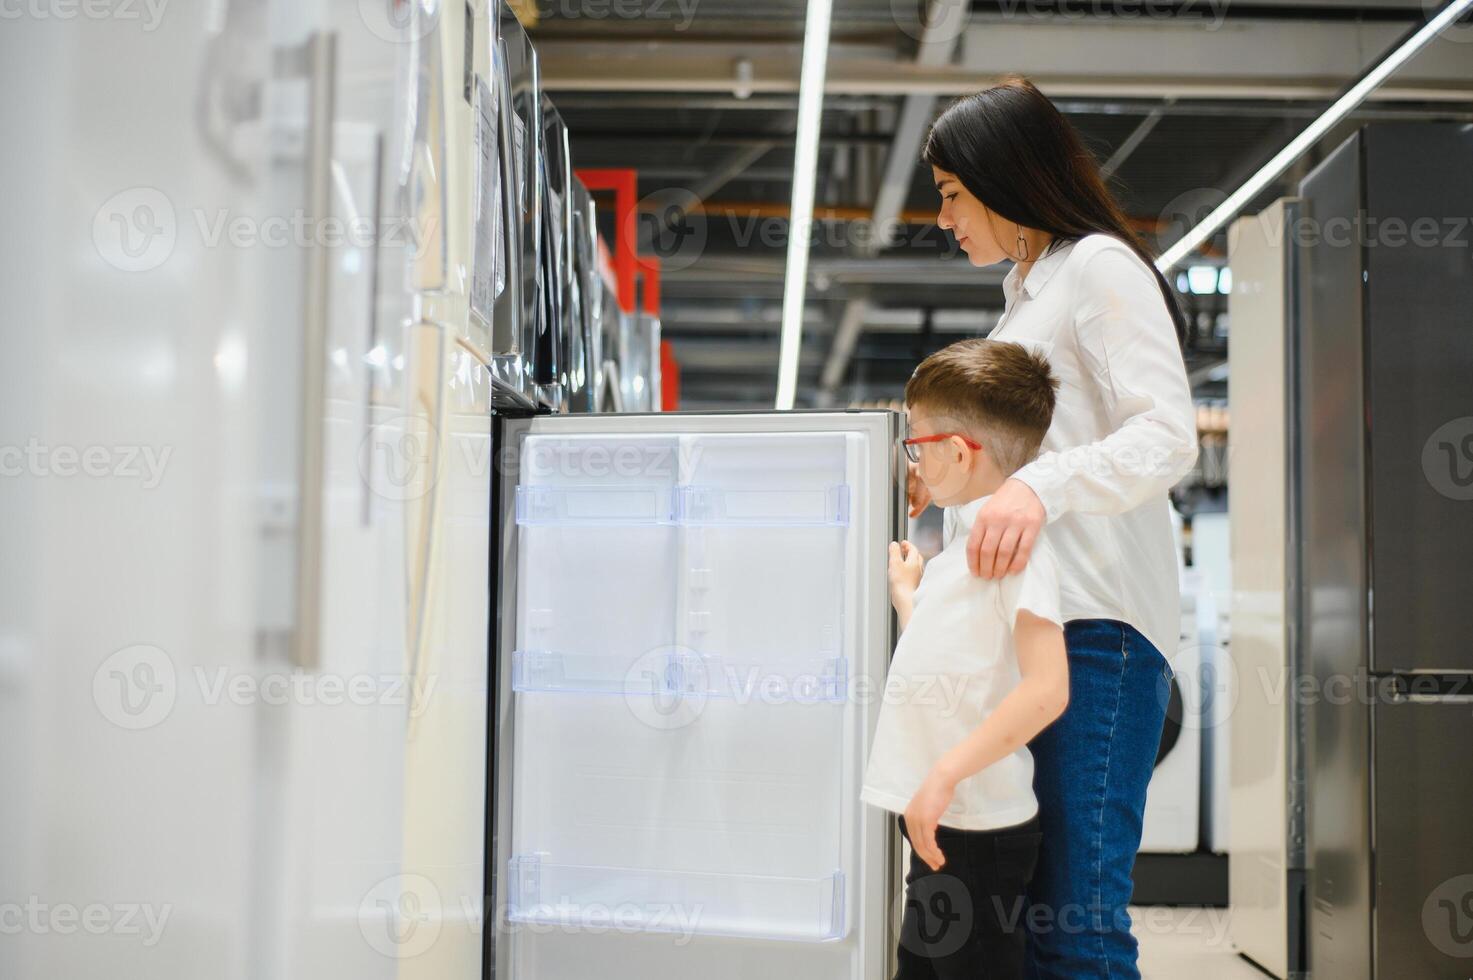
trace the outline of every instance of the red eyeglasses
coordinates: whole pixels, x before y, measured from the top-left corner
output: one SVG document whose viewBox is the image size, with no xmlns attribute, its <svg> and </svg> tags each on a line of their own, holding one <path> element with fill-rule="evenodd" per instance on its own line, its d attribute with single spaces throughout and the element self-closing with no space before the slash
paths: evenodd
<svg viewBox="0 0 1473 980">
<path fill-rule="evenodd" d="M 906 438 L 901 441 L 906 453 L 911 462 L 919 462 L 919 444 L 940 442 L 953 437 L 961 439 L 964 444 L 974 451 L 982 450 L 982 446 L 961 433 L 947 432 L 927 436 Z"/>
</svg>

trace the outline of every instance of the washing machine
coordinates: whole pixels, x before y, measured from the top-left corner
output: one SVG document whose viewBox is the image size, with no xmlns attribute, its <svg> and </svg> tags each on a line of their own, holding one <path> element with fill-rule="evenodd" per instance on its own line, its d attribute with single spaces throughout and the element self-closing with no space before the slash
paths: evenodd
<svg viewBox="0 0 1473 980">
<path fill-rule="evenodd" d="M 1202 737 L 1204 725 L 1202 679 L 1203 650 L 1198 623 L 1198 599 L 1201 576 L 1191 569 L 1184 570 L 1182 580 L 1183 623 L 1179 645 L 1171 659 L 1174 673 L 1170 688 L 1166 719 L 1146 802 L 1140 851 L 1148 853 L 1190 853 L 1199 849 L 1202 788 Z"/>
</svg>

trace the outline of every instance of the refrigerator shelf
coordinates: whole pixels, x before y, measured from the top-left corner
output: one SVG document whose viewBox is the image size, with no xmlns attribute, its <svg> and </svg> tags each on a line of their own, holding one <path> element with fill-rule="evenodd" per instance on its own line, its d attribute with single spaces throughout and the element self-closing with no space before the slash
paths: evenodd
<svg viewBox="0 0 1473 980">
<path fill-rule="evenodd" d="M 516 489 L 516 522 L 523 526 L 623 526 L 650 525 L 776 527 L 846 527 L 850 521 L 849 487 L 843 484 L 824 488 L 735 490 L 701 486 L 646 486 L 621 484 L 566 486 L 519 485 Z"/>
<path fill-rule="evenodd" d="M 677 487 L 675 497 L 676 521 L 682 525 L 795 526 L 847 526 L 849 519 L 849 487 L 842 484 L 825 488 L 799 489 L 749 489 L 737 490 L 687 485 Z"/>
<path fill-rule="evenodd" d="M 596 694 L 619 694 L 629 697 L 711 697 L 768 703 L 836 703 L 844 700 L 848 690 L 848 660 L 843 657 L 833 656 L 775 661 L 744 661 L 673 650 L 646 655 L 633 663 L 597 654 L 570 654 L 552 651 L 517 650 L 513 652 L 513 691 Z"/>
<path fill-rule="evenodd" d="M 621 485 L 541 486 L 518 485 L 516 489 L 516 523 L 523 526 L 650 525 L 668 525 L 674 522 L 671 487 L 665 486 Z"/>
<path fill-rule="evenodd" d="M 510 899 L 507 912 L 508 921 L 605 932 L 671 933 L 809 942 L 822 942 L 842 938 L 844 918 L 844 877 L 840 870 L 819 878 L 788 877 L 636 868 L 550 864 L 539 854 L 513 856 L 509 863 Z"/>
</svg>

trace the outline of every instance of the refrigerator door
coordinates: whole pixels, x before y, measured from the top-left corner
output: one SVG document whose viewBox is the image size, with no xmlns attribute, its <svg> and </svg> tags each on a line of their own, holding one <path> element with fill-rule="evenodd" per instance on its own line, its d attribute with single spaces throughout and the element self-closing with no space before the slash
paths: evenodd
<svg viewBox="0 0 1473 980">
<path fill-rule="evenodd" d="M 521 341 L 532 360 L 532 392 L 538 382 L 536 361 L 548 326 L 540 312 L 542 277 L 539 265 L 543 240 L 542 183 L 539 178 L 542 136 L 540 80 L 536 52 L 515 13 L 504 3 L 499 4 L 500 49 L 504 54 L 506 78 L 505 94 L 506 126 L 504 134 L 510 159 L 505 193 L 510 204 L 510 227 L 515 230 L 508 240 L 516 254 L 508 269 L 514 269 L 516 311 L 521 325 Z"/>
<path fill-rule="evenodd" d="M 893 639 L 884 572 L 886 543 L 896 535 L 900 487 L 893 412 L 553 416 L 498 421 L 498 619 L 494 679 L 493 845 L 486 870 L 496 916 L 490 942 L 496 976 L 521 980 L 685 976 L 730 980 L 758 976 L 880 980 L 891 946 L 893 820 L 858 802 L 858 786 Z"/>
<path fill-rule="evenodd" d="M 1293 359 L 1297 366 L 1299 436 L 1290 466 L 1297 468 L 1301 550 L 1299 557 L 1303 668 L 1323 696 L 1311 700 L 1306 727 L 1306 784 L 1315 787 L 1306 818 L 1308 968 L 1317 976 L 1369 980 L 1371 941 L 1369 708 L 1348 685 L 1365 680 L 1366 644 L 1365 494 L 1362 347 L 1363 307 L 1361 249 L 1328 233 L 1301 248 L 1298 273 L 1300 314 Z M 1360 135 L 1333 151 L 1300 185 L 1304 217 L 1318 228 L 1353 227 L 1361 203 Z"/>
<path fill-rule="evenodd" d="M 1231 719 L 1229 853 L 1230 932 L 1236 948 L 1279 978 L 1304 970 L 1301 940 L 1304 846 L 1302 703 L 1283 694 L 1301 673 L 1297 635 L 1297 592 L 1298 524 L 1293 496 L 1299 483 L 1293 476 L 1295 391 L 1292 352 L 1296 252 L 1291 234 L 1300 219 L 1300 203 L 1284 198 L 1257 215 L 1238 220 L 1229 233 L 1229 256 L 1234 282 L 1228 310 L 1239 329 L 1230 348 L 1229 516 L 1232 583 L 1231 610 L 1235 708 Z"/>
<path fill-rule="evenodd" d="M 501 2 L 492 7 L 490 32 L 494 34 L 489 84 L 496 117 L 498 175 L 486 174 L 482 192 L 498 198 L 500 234 L 492 247 L 499 250 L 500 262 L 493 271 L 499 286 L 492 314 L 495 345 L 492 361 L 495 400 L 498 405 L 529 408 L 535 405 L 534 371 L 535 319 L 527 316 L 523 266 L 527 260 L 525 252 L 523 202 L 520 186 L 525 127 L 516 113 L 512 92 L 515 63 L 520 64 L 519 37 L 503 37 L 509 12 Z"/>
<path fill-rule="evenodd" d="M 1375 932 L 1375 976 L 1382 978 L 1418 977 L 1428 980 L 1464 980 L 1469 974 L 1469 958 L 1473 956 L 1473 835 L 1468 834 L 1469 795 L 1467 749 L 1473 742 L 1473 684 L 1464 683 L 1459 694 L 1436 697 L 1392 697 L 1374 707 L 1375 820 L 1377 839 L 1374 868 L 1377 905 Z"/>
<path fill-rule="evenodd" d="M 1473 672 L 1473 644 L 1467 643 L 1467 610 L 1464 592 L 1447 584 L 1464 578 L 1473 534 L 1473 402 L 1468 386 L 1473 374 L 1473 343 L 1469 343 L 1469 311 L 1473 309 L 1473 275 L 1467 243 L 1428 215 L 1473 215 L 1473 131 L 1458 125 L 1368 126 L 1363 132 L 1364 212 L 1373 235 L 1364 250 L 1365 360 L 1368 586 L 1374 599 L 1369 655 L 1372 672 L 1414 671 Z M 1398 227 L 1410 230 L 1398 240 Z"/>
<path fill-rule="evenodd" d="M 593 411 L 593 378 L 590 365 L 597 362 L 588 303 L 587 271 L 591 264 L 595 242 L 589 231 L 592 217 L 592 199 L 582 182 L 575 177 L 571 182 L 568 202 L 569 222 L 569 239 L 565 313 L 568 360 L 566 376 L 568 406 L 570 411 Z"/>
</svg>

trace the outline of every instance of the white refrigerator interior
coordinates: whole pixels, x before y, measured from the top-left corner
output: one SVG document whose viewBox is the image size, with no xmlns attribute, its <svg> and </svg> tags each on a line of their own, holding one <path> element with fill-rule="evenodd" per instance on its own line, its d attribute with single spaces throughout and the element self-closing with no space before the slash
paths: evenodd
<svg viewBox="0 0 1473 980">
<path fill-rule="evenodd" d="M 858 780 L 873 707 L 851 696 L 860 674 L 882 681 L 888 656 L 888 608 L 883 606 L 883 551 L 892 519 L 889 420 L 883 412 L 810 416 L 811 431 L 777 431 L 770 416 L 716 418 L 731 432 L 705 429 L 700 417 L 665 418 L 666 431 L 618 431 L 619 416 L 600 420 L 601 431 L 570 433 L 555 420 L 536 420 L 520 446 L 521 468 L 515 491 L 516 579 L 512 661 L 509 843 L 504 869 L 510 978 L 665 976 L 682 969 L 731 980 L 763 973 L 818 978 L 876 978 L 883 969 L 884 817 L 858 802 Z"/>
</svg>

